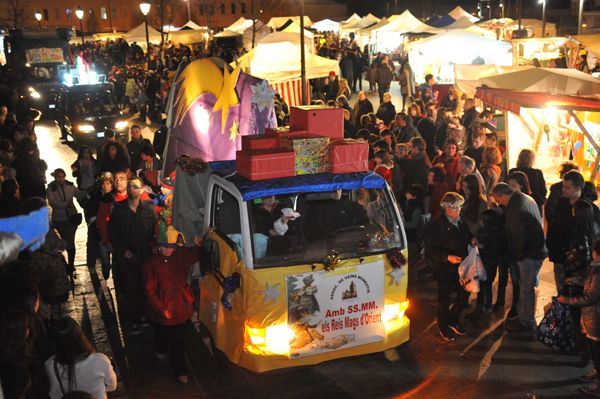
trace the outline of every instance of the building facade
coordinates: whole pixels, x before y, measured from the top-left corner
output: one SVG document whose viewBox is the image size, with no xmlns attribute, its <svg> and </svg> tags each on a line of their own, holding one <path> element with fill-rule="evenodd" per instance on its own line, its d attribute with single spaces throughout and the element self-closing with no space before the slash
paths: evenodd
<svg viewBox="0 0 600 399">
<path fill-rule="evenodd" d="M 80 25 L 74 11 L 80 6 L 84 11 L 83 26 L 84 33 L 127 31 L 143 22 L 144 18 L 139 9 L 140 0 L 0 0 L 0 13 L 4 13 L 2 20 L 4 27 L 34 27 L 38 24 L 33 15 L 39 10 L 43 17 L 40 25 L 47 27 L 74 27 L 79 31 Z M 160 8 L 163 7 L 163 25 L 182 26 L 189 19 L 200 25 L 216 30 L 226 27 L 241 17 L 250 18 L 254 16 L 266 23 L 272 17 L 298 15 L 300 11 L 300 0 L 149 0 L 152 4 L 148 22 L 156 28 L 160 28 Z M 305 0 L 305 14 L 315 21 L 325 18 L 340 19 L 347 17 L 347 8 L 345 4 L 330 0 Z"/>
</svg>

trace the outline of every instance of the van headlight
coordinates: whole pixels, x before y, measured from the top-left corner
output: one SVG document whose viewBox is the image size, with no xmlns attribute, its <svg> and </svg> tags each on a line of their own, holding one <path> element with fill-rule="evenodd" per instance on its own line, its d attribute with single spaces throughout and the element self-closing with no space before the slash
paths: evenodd
<svg viewBox="0 0 600 399">
<path fill-rule="evenodd" d="M 115 124 L 115 129 L 118 130 L 122 130 L 127 128 L 128 126 L 128 122 L 126 121 L 117 121 Z"/>
<path fill-rule="evenodd" d="M 29 87 L 29 92 L 31 97 L 35 99 L 39 99 L 41 98 L 41 94 L 34 89 L 33 87 Z"/>
<path fill-rule="evenodd" d="M 293 330 L 289 328 L 287 324 L 281 324 L 277 325 L 273 325 L 262 328 L 257 328 L 246 325 L 247 340 L 245 345 L 247 349 L 254 353 L 266 355 L 268 354 L 289 355 L 290 345 L 294 338 L 294 334 Z"/>
<path fill-rule="evenodd" d="M 81 125 L 77 125 L 77 130 L 81 131 L 79 132 L 88 133 L 93 132 L 95 131 L 95 127 L 93 125 L 87 124 L 79 124 Z"/>
</svg>

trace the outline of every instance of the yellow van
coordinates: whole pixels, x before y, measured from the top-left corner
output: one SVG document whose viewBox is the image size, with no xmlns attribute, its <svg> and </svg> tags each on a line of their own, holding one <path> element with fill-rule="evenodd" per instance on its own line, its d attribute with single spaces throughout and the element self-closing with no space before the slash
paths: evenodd
<svg viewBox="0 0 600 399">
<path fill-rule="evenodd" d="M 250 181 L 231 173 L 217 171 L 211 174 L 205 211 L 205 248 L 209 248 L 206 261 L 212 270 L 201 282 L 200 320 L 211 334 L 215 346 L 226 355 L 231 362 L 257 372 L 288 367 L 314 364 L 333 359 L 382 351 L 396 347 L 409 340 L 410 320 L 404 315 L 409 303 L 406 297 L 408 274 L 406 237 L 399 211 L 387 184 L 379 175 L 368 173 L 305 175 L 261 181 Z"/>
</svg>

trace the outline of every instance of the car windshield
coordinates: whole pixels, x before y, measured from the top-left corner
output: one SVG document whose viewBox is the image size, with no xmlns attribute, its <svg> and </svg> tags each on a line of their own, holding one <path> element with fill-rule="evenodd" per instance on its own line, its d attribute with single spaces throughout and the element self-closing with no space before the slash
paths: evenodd
<svg viewBox="0 0 600 399">
<path fill-rule="evenodd" d="M 333 251 L 339 253 L 342 258 L 382 252 L 392 248 L 404 248 L 402 228 L 388 191 L 384 189 L 359 189 L 317 193 L 300 193 L 289 195 L 271 196 L 248 202 L 254 260 L 255 267 L 281 266 L 287 264 L 322 262 L 325 257 Z"/>
<path fill-rule="evenodd" d="M 75 116 L 85 117 L 99 115 L 110 115 L 118 112 L 118 108 L 110 91 L 106 90 L 101 91 L 87 92 L 73 92 L 68 94 L 68 103 L 67 108 L 68 112 Z"/>
<path fill-rule="evenodd" d="M 43 83 L 47 82 L 56 81 L 57 77 L 57 66 L 33 66 L 24 69 L 26 82 L 32 82 Z"/>
</svg>

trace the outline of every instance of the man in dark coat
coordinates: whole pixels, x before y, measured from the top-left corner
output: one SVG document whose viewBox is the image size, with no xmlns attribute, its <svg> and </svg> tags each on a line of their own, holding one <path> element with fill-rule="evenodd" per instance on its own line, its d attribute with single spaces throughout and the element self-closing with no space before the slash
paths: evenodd
<svg viewBox="0 0 600 399">
<path fill-rule="evenodd" d="M 441 198 L 441 205 L 444 213 L 432 223 L 429 229 L 425 246 L 426 257 L 431 261 L 432 267 L 438 281 L 438 303 L 437 318 L 440 336 L 447 342 L 454 341 L 455 335 L 466 335 L 460 324 L 460 316 L 468 302 L 469 294 L 459 283 L 458 267 L 468 253 L 468 246 L 471 238 L 466 224 L 460 220 L 460 212 L 465 200 L 458 194 L 449 191 Z M 457 296 L 450 310 L 451 292 L 457 290 Z"/>
<path fill-rule="evenodd" d="M 130 128 L 130 132 L 131 140 L 127 144 L 127 148 L 129 155 L 131 169 L 135 171 L 135 169 L 140 163 L 142 161 L 141 156 L 141 150 L 144 145 L 145 140 L 142 136 L 141 129 L 139 125 L 134 125 Z"/>
<path fill-rule="evenodd" d="M 506 207 L 506 229 L 509 255 L 516 263 L 518 271 L 520 288 L 518 307 L 518 320 L 508 326 L 508 330 L 519 332 L 525 331 L 531 333 L 536 324 L 534 319 L 535 305 L 535 287 L 538 273 L 547 254 L 541 216 L 536 202 L 529 196 L 521 192 L 514 192 L 507 183 L 498 183 L 492 190 L 492 195 L 498 204 Z"/>
<path fill-rule="evenodd" d="M 134 177 L 128 181 L 128 199 L 115 204 L 109 224 L 109 237 L 114 250 L 115 262 L 120 262 L 123 284 L 125 322 L 130 326 L 130 333 L 135 335 L 140 333 L 140 324 L 142 320 L 144 309 L 144 296 L 142 280 L 142 266 L 151 255 L 151 244 L 154 240 L 154 230 L 156 218 L 152 203 L 140 200 L 143 189 L 143 184 L 140 178 Z"/>
<path fill-rule="evenodd" d="M 417 125 L 417 129 L 423 138 L 426 142 L 427 146 L 427 153 L 430 159 L 434 158 L 436 154 L 435 141 L 436 128 L 435 127 L 435 120 L 437 111 L 434 103 L 430 103 L 426 105 L 426 117 L 421 119 Z"/>
<path fill-rule="evenodd" d="M 46 184 L 45 171 L 47 167 L 44 161 L 40 160 L 36 154 L 36 147 L 33 141 L 29 137 L 25 137 L 20 142 L 16 152 L 16 157 L 12 164 L 16 172 L 16 177 L 19 184 L 21 199 L 26 199 L 32 197 L 37 197 L 46 198 Z"/>
<path fill-rule="evenodd" d="M 410 156 L 406 163 L 405 173 L 403 185 L 405 187 L 410 187 L 415 184 L 418 184 L 422 187 L 427 187 L 427 178 L 431 165 L 426 153 L 426 144 L 425 140 L 419 137 L 416 137 L 410 140 Z"/>
<path fill-rule="evenodd" d="M 361 127 L 361 120 L 362 116 L 374 112 L 373 106 L 369 99 L 368 99 L 365 91 L 360 91 L 358 94 L 358 100 L 354 107 L 353 112 L 353 117 L 354 125 L 358 131 Z"/>
</svg>

